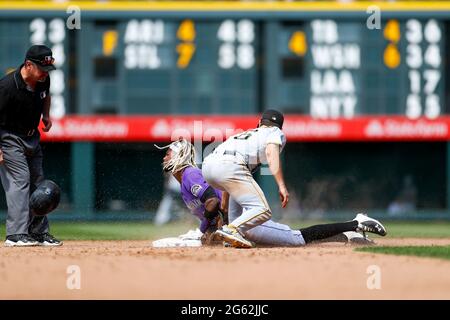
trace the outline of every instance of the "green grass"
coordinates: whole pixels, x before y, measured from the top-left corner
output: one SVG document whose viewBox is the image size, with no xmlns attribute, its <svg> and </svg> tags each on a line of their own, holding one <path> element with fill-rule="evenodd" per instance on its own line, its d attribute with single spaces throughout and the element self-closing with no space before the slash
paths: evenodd
<svg viewBox="0 0 450 320">
<path fill-rule="evenodd" d="M 186 232 L 190 229 L 196 229 L 196 224 L 191 221 L 178 222 L 158 227 L 147 221 L 139 222 L 51 222 L 51 233 L 60 238 L 66 240 L 147 240 L 179 235 Z M 385 222 L 388 233 L 387 238 L 450 238 L 450 222 Z M 309 222 L 294 223 L 288 224 L 293 228 L 307 227 L 314 224 L 325 223 L 322 221 L 307 221 Z M 4 239 L 5 235 L 5 225 L 0 223 L 0 239 Z M 370 235 L 372 239 L 378 237 Z"/>
<path fill-rule="evenodd" d="M 417 222 L 412 222 L 392 221 L 384 222 L 382 219 L 381 221 L 386 228 L 388 233 L 386 237 L 389 238 L 450 238 L 450 221 Z M 307 227 L 315 224 L 328 223 L 332 223 L 333 221 L 306 221 L 303 223 L 294 223 L 289 225 L 298 228 L 302 227 Z M 372 238 L 378 236 L 368 235 Z"/>
<path fill-rule="evenodd" d="M 402 255 L 423 257 L 427 257 L 445 259 L 450 260 L 450 246 L 406 246 L 402 247 L 398 246 L 396 247 L 369 247 L 359 248 L 355 249 L 356 251 L 378 253 L 396 255 Z"/>
<path fill-rule="evenodd" d="M 409 237 L 418 238 L 450 238 L 450 222 L 389 222 L 385 224 L 385 226 L 388 232 L 388 237 L 403 238 Z"/>
<path fill-rule="evenodd" d="M 149 222 L 61 222 L 53 222 L 51 225 L 51 233 L 57 237 L 66 240 L 149 240 L 164 237 L 176 236 L 185 233 L 191 229 L 196 229 L 195 225 L 183 223 L 175 223 L 157 227 L 153 224 Z M 0 239 L 4 239 L 5 235 L 5 226 L 0 224 Z"/>
</svg>

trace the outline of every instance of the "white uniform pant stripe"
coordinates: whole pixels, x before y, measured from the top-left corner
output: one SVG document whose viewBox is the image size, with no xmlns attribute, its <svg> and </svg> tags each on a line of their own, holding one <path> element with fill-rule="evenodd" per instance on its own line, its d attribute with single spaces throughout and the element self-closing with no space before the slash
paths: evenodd
<svg viewBox="0 0 450 320">
<path fill-rule="evenodd" d="M 254 180 L 251 174 L 243 161 L 236 156 L 232 155 L 223 155 L 219 156 L 212 154 L 205 159 L 202 169 L 203 176 L 208 183 L 213 187 L 222 190 L 227 191 L 230 195 L 243 209 L 242 215 L 230 221 L 231 225 L 238 227 L 239 232 L 244 234 L 249 230 L 261 224 L 270 219 L 271 215 L 271 211 L 266 199 L 261 189 Z"/>
<path fill-rule="evenodd" d="M 235 227 L 243 234 L 248 230 L 245 226 L 246 224 L 254 222 L 258 220 L 263 219 L 266 221 L 268 220 L 266 218 L 268 214 L 269 220 L 271 215 L 270 211 L 265 211 L 256 213 L 255 215 L 251 215 L 253 210 L 248 210 L 242 215 L 236 219 L 229 223 L 231 225 Z"/>
</svg>

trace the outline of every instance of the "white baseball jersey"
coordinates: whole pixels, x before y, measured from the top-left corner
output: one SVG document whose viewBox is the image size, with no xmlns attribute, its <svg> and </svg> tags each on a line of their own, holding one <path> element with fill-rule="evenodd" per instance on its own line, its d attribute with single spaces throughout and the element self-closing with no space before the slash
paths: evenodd
<svg viewBox="0 0 450 320">
<path fill-rule="evenodd" d="M 236 202 L 242 210 L 242 214 L 230 221 L 230 224 L 238 229 L 240 233 L 245 235 L 248 231 L 270 220 L 271 216 L 271 210 L 262 190 L 253 177 L 251 173 L 255 169 L 261 164 L 267 163 L 266 152 L 266 146 L 271 143 L 276 144 L 280 146 L 280 152 L 284 148 L 286 141 L 285 134 L 277 127 L 269 127 L 263 126 L 259 128 L 248 130 L 230 137 L 216 148 L 210 155 L 205 158 L 202 168 L 202 174 L 207 183 L 214 188 L 226 191 L 230 194 L 230 198 Z"/>
<path fill-rule="evenodd" d="M 222 154 L 226 151 L 229 152 L 235 152 L 241 154 L 245 159 L 251 170 L 257 167 L 258 165 L 267 163 L 265 150 L 267 145 L 270 143 L 276 144 L 280 146 L 280 152 L 282 151 L 286 143 L 286 139 L 284 133 L 277 127 L 268 127 L 264 126 L 262 127 L 248 130 L 230 137 L 216 148 L 217 153 Z"/>
</svg>

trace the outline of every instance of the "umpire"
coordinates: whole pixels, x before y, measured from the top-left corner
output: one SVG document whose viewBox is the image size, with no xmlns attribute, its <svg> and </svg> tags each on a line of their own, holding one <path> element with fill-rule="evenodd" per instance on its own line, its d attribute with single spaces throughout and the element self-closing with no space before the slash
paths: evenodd
<svg viewBox="0 0 450 320">
<path fill-rule="evenodd" d="M 50 96 L 50 78 L 48 72 L 55 69 L 52 52 L 48 47 L 41 45 L 34 45 L 27 51 L 24 63 L 14 72 L 7 75 L 0 80 L 0 177 L 6 196 L 8 211 L 6 225 L 6 237 L 5 246 L 33 246 L 37 245 L 50 246 L 59 246 L 63 243 L 49 234 L 49 224 L 46 216 L 35 216 L 30 213 L 29 204 L 30 194 L 44 178 L 42 164 L 43 155 L 40 144 L 40 134 L 38 128 L 41 118 L 44 125 L 43 131 L 48 132 L 52 125 L 49 115 L 51 101 Z"/>
</svg>

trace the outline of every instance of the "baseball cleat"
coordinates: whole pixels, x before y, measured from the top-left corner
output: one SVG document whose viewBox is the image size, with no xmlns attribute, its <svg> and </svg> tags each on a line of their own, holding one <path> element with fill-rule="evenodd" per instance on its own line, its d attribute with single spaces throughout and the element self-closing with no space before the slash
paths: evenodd
<svg viewBox="0 0 450 320">
<path fill-rule="evenodd" d="M 6 237 L 6 240 L 4 244 L 5 247 L 17 247 L 36 246 L 40 244 L 34 239 L 27 234 L 16 234 L 14 235 L 10 235 Z"/>
<path fill-rule="evenodd" d="M 31 234 L 31 237 L 36 240 L 39 246 L 62 246 L 63 244 L 63 242 L 55 238 L 55 237 L 48 233 L 44 233 L 42 234 Z"/>
<path fill-rule="evenodd" d="M 237 248 L 252 248 L 254 247 L 253 243 L 247 240 L 238 232 L 236 228 L 228 226 L 223 226 L 222 229 L 218 229 L 215 233 L 217 237 L 218 238 L 230 244 L 232 247 Z"/>
<path fill-rule="evenodd" d="M 343 235 L 347 238 L 347 242 L 352 244 L 363 245 L 374 245 L 375 243 L 374 241 L 363 235 L 357 232 L 351 231 L 347 232 L 343 232 Z"/>
<path fill-rule="evenodd" d="M 357 231 L 364 232 L 369 232 L 377 234 L 381 236 L 385 236 L 387 233 L 385 228 L 380 222 L 361 213 L 358 213 L 355 218 L 355 219 L 352 220 L 359 222 L 358 223 Z"/>
</svg>

